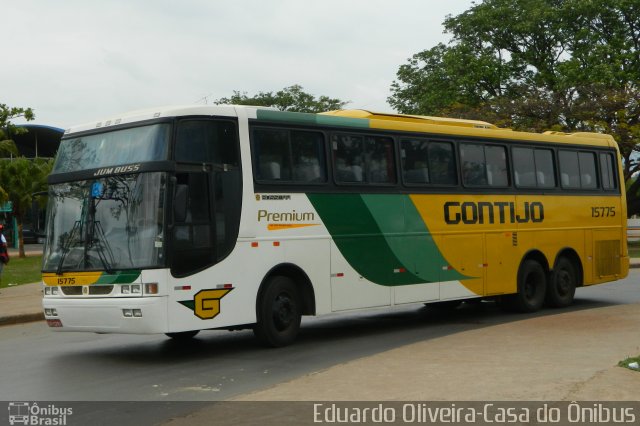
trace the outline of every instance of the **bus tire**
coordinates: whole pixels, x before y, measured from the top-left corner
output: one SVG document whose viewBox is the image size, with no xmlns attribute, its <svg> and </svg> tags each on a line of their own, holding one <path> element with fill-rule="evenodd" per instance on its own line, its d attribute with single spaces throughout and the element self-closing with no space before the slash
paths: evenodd
<svg viewBox="0 0 640 426">
<path fill-rule="evenodd" d="M 275 276 L 269 279 L 258 303 L 257 322 L 254 328 L 254 334 L 264 344 L 271 347 L 280 347 L 288 345 L 294 341 L 299 331 L 301 319 L 301 306 L 299 293 L 295 284 L 292 280 L 284 276 Z"/>
<path fill-rule="evenodd" d="M 545 269 L 537 261 L 530 259 L 526 259 L 519 267 L 517 279 L 518 292 L 511 298 L 512 306 L 516 311 L 526 313 L 538 311 L 544 305 L 547 283 Z"/>
<path fill-rule="evenodd" d="M 566 307 L 572 304 L 574 297 L 577 284 L 577 278 L 576 269 L 572 261 L 565 257 L 560 257 L 557 262 L 551 274 L 546 293 L 546 304 L 551 307 L 558 308 Z"/>
<path fill-rule="evenodd" d="M 189 331 L 177 332 L 165 333 L 165 335 L 175 340 L 183 341 L 184 340 L 188 340 L 194 337 L 198 334 L 200 330 L 191 330 Z"/>
</svg>

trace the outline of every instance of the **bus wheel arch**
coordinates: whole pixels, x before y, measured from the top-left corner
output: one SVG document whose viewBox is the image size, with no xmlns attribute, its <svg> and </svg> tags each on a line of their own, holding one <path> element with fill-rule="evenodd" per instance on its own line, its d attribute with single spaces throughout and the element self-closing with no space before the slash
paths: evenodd
<svg viewBox="0 0 640 426">
<path fill-rule="evenodd" d="M 517 273 L 517 292 L 511 295 L 505 296 L 503 301 L 510 310 L 527 313 L 538 311 L 543 305 L 545 301 L 549 271 L 548 262 L 545 256 L 540 251 L 534 250 L 524 256 L 519 266 Z"/>
<path fill-rule="evenodd" d="M 548 306 L 558 308 L 569 306 L 573 301 L 576 287 L 583 285 L 583 271 L 582 264 L 578 255 L 573 249 L 567 248 L 559 252 L 554 263 L 554 266 L 549 275 L 546 298 L 545 302 Z"/>
<path fill-rule="evenodd" d="M 315 300 L 312 285 L 307 275 L 297 266 L 289 264 L 283 264 L 275 267 L 267 273 L 260 286 L 256 301 L 256 323 L 253 331 L 260 341 L 268 346 L 277 347 L 288 345 L 295 339 L 299 330 L 301 317 L 305 314 L 315 314 Z"/>
</svg>

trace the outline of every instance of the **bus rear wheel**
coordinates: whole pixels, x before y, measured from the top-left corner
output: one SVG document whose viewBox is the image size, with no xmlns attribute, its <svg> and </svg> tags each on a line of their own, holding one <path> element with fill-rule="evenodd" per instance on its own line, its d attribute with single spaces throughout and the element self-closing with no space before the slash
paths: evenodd
<svg viewBox="0 0 640 426">
<path fill-rule="evenodd" d="M 544 269 L 536 260 L 528 259 L 523 262 L 519 269 L 517 279 L 518 292 L 511 296 L 511 305 L 517 312 L 534 312 L 539 310 L 542 306 L 545 300 L 546 288 L 546 274 Z"/>
<path fill-rule="evenodd" d="M 296 285 L 292 280 L 284 276 L 275 276 L 269 279 L 258 303 L 257 322 L 254 328 L 254 334 L 263 344 L 273 347 L 280 347 L 288 345 L 294 341 L 299 331 L 301 319 L 301 310 L 300 299 Z"/>
<path fill-rule="evenodd" d="M 562 257 L 558 259 L 550 277 L 546 295 L 546 304 L 552 307 L 559 308 L 571 305 L 573 301 L 577 284 L 577 278 L 576 269 L 572 261 L 565 257 Z"/>
</svg>

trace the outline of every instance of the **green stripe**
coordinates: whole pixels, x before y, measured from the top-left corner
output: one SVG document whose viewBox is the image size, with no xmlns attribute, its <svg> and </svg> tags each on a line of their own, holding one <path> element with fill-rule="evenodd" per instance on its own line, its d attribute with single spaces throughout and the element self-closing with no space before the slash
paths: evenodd
<svg viewBox="0 0 640 426">
<path fill-rule="evenodd" d="M 412 284 L 423 281 L 410 272 L 396 274 L 393 270 L 405 267 L 392 251 L 371 213 L 359 194 L 308 194 L 309 198 L 331 235 L 339 250 L 349 263 L 357 272 L 368 280 L 378 284 L 390 286 Z"/>
<path fill-rule="evenodd" d="M 115 274 L 108 274 L 106 273 L 102 274 L 95 284 L 128 284 L 133 282 L 138 279 L 141 273 L 139 270 L 125 270 L 127 271 L 122 271 Z"/>
<path fill-rule="evenodd" d="M 256 114 L 258 119 L 266 121 L 271 121 L 310 125 L 340 126 L 362 128 L 369 128 L 369 119 L 344 117 L 306 113 L 300 113 L 261 109 L 257 109 Z"/>
<path fill-rule="evenodd" d="M 389 246 L 397 258 L 401 261 L 405 268 L 419 278 L 421 282 L 432 282 L 458 280 L 468 278 L 455 270 L 443 270 L 443 266 L 449 265 L 439 250 L 432 236 L 410 197 L 406 195 L 389 195 L 367 194 L 361 196 L 379 227 Z"/>
<path fill-rule="evenodd" d="M 390 286 L 457 280 L 469 278 L 454 270 L 442 270 L 443 266 L 448 264 L 440 252 L 419 213 L 408 195 L 358 194 L 307 194 L 309 199 L 320 216 L 341 253 L 349 263 L 357 272 L 368 280 L 381 285 Z M 403 267 L 405 272 L 396 272 Z"/>
</svg>

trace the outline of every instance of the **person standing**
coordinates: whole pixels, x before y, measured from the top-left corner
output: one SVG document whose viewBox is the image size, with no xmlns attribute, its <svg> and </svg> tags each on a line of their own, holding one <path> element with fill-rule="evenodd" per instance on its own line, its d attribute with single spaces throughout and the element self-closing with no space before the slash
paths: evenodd
<svg viewBox="0 0 640 426">
<path fill-rule="evenodd" d="M 4 225 L 0 224 L 0 283 L 1 281 L 2 275 L 4 267 L 9 261 L 9 254 L 7 246 L 7 241 L 4 235 L 3 236 Z"/>
</svg>

